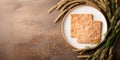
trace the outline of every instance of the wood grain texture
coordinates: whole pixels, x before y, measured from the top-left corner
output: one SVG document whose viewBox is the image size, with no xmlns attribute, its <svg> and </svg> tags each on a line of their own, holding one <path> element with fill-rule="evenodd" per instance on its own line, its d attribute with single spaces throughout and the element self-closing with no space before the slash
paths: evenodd
<svg viewBox="0 0 120 60">
<path fill-rule="evenodd" d="M 54 18 L 57 16 L 58 12 L 56 11 L 50 14 L 47 13 L 48 10 L 60 0 L 23 0 L 0 0 L 0 60 L 80 60 L 76 58 L 77 54 L 77 52 L 74 52 L 70 49 L 73 49 L 68 45 L 66 44 L 60 30 L 61 30 L 61 21 L 56 24 L 53 23 Z M 120 47 L 119 49 L 120 43 L 120 38 L 118 38 L 118 43 L 115 49 L 116 51 L 115 58 L 116 60 L 120 60 Z"/>
</svg>

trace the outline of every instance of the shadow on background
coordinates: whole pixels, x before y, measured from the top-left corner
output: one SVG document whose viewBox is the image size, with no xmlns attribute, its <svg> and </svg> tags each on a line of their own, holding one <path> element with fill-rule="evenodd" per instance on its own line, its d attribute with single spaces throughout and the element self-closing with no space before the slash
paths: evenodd
<svg viewBox="0 0 120 60">
<path fill-rule="evenodd" d="M 117 43 L 115 49 L 115 60 L 120 60 L 120 31 L 117 37 L 118 41 L 117 39 Z"/>
</svg>

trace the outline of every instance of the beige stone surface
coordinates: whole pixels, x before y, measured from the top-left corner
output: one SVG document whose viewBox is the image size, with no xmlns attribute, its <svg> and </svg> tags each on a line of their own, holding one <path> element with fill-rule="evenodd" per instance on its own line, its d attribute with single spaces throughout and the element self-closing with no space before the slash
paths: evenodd
<svg viewBox="0 0 120 60">
<path fill-rule="evenodd" d="M 56 24 L 53 23 L 53 21 L 57 15 L 58 13 L 56 11 L 50 14 L 47 13 L 48 10 L 60 0 L 58 0 L 22 0 L 0 0 L 0 60 L 79 60 L 76 58 L 77 54 L 73 52 L 72 51 L 70 46 L 66 44 L 60 30 L 61 30 L 61 22 L 59 22 Z"/>
</svg>

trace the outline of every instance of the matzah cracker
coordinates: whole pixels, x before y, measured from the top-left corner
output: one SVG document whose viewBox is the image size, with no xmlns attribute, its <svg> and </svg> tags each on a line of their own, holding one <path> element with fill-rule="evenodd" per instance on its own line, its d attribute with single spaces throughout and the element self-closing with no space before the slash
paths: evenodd
<svg viewBox="0 0 120 60">
<path fill-rule="evenodd" d="M 87 21 L 85 23 L 88 21 L 92 21 L 93 19 L 93 18 L 92 14 L 71 14 L 71 36 L 72 38 L 76 38 L 77 36 L 77 27 L 79 23 L 77 22 L 79 21 L 83 22 L 81 21 Z"/>
<path fill-rule="evenodd" d="M 100 42 L 100 39 L 101 35 L 100 37 L 101 34 L 102 22 L 98 21 L 92 21 L 87 24 L 88 23 L 84 24 L 84 22 L 80 22 L 79 20 L 78 24 L 79 22 L 78 26 L 79 26 L 77 30 L 77 39 L 78 37 L 77 42 L 79 43 L 83 43 L 92 44 L 96 44 Z M 83 23 L 83 24 L 82 25 L 82 23 Z"/>
</svg>

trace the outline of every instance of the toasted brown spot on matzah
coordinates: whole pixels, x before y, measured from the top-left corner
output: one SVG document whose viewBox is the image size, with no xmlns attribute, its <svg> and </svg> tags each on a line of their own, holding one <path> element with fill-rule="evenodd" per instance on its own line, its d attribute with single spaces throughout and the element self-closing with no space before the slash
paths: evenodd
<svg viewBox="0 0 120 60">
<path fill-rule="evenodd" d="M 84 25 L 84 20 L 83 22 L 79 21 L 78 21 L 79 25 L 78 23 L 77 32 L 77 38 L 78 38 L 77 42 L 80 43 L 94 44 L 96 44 L 100 42 L 100 39 L 101 35 L 100 37 L 101 33 L 102 23 L 99 21 L 94 21 L 88 22 L 85 24 Z"/>
<path fill-rule="evenodd" d="M 80 21 L 82 22 L 85 21 L 84 23 L 86 23 L 88 21 L 92 21 L 93 17 L 92 18 L 92 14 L 71 14 L 71 36 L 72 38 L 76 38 L 77 36 L 77 27 L 79 23 L 77 22 Z"/>
</svg>

